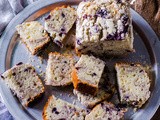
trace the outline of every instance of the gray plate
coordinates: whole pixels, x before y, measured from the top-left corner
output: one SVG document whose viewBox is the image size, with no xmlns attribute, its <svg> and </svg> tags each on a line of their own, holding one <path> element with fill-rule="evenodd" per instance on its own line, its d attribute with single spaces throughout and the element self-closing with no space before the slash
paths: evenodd
<svg viewBox="0 0 160 120">
<path fill-rule="evenodd" d="M 121 58 L 107 59 L 106 60 L 113 68 L 113 64 L 117 61 L 139 62 L 145 65 L 150 65 L 152 69 L 152 84 L 151 89 L 152 93 L 150 98 L 148 102 L 141 109 L 134 113 L 129 111 L 125 116 L 126 119 L 145 120 L 149 120 L 153 116 L 157 109 L 160 103 L 160 67 L 158 62 L 160 61 L 160 53 L 159 55 L 160 47 L 160 43 L 158 38 L 146 21 L 139 15 L 135 11 L 131 10 L 133 20 L 134 32 L 135 42 L 134 40 L 134 45 L 136 52 L 131 54 L 125 58 Z M 14 65 L 19 62 L 30 63 L 36 67 L 37 72 L 44 71 L 46 66 L 46 59 L 42 64 L 40 59 L 36 56 L 30 55 L 24 44 L 20 44 L 15 28 L 15 26 L 25 21 L 29 21 L 36 20 L 43 21 L 43 16 L 55 7 L 63 4 L 67 4 L 75 6 L 78 4 L 78 1 L 50 0 L 41 0 L 27 7 L 14 18 L 7 27 L 0 41 L 0 73 L 2 73 Z M 35 103 L 35 104 L 28 108 L 24 108 L 18 100 L 12 93 L 8 87 L 0 79 L 0 91 L 6 105 L 11 114 L 18 120 L 29 120 L 33 119 L 42 120 L 42 110 L 45 103 L 49 95 L 53 94 L 67 101 L 72 103 L 75 98 L 72 94 L 72 87 L 67 88 L 63 88 L 46 87 L 46 91 L 43 97 Z"/>
</svg>

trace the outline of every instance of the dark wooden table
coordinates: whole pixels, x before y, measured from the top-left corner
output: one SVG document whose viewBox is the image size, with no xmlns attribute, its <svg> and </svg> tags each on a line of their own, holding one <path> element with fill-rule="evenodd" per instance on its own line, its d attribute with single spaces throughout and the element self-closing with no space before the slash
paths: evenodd
<svg viewBox="0 0 160 120">
<path fill-rule="evenodd" d="M 160 120 L 160 106 L 159 108 L 151 120 Z"/>
</svg>

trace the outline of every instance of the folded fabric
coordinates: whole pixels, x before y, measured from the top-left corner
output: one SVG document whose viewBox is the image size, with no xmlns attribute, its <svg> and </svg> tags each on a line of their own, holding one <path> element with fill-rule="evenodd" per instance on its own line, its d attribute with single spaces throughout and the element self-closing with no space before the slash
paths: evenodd
<svg viewBox="0 0 160 120">
<path fill-rule="evenodd" d="M 7 25 L 13 18 L 14 16 L 24 9 L 24 7 L 25 7 L 29 4 L 33 3 L 34 1 L 38 1 L 36 0 L 0 0 L 0 19 L 1 17 L 0 24 L 0 36 Z"/>
<path fill-rule="evenodd" d="M 0 0 L 0 19 L 1 17 L 0 24 L 0 35 L 2 34 L 5 29 L 5 28 L 8 24 L 14 17 L 17 14 L 21 11 L 28 5 L 38 0 Z M 14 119 L 7 109 L 3 103 L 1 96 L 0 97 L 0 120 L 14 120 Z"/>
</svg>

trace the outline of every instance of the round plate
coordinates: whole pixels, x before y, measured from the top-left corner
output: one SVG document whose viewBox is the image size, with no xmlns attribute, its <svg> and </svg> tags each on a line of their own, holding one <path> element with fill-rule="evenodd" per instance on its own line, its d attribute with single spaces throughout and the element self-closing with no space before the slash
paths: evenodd
<svg viewBox="0 0 160 120">
<path fill-rule="evenodd" d="M 108 61 L 114 63 L 118 61 L 131 62 L 139 62 L 145 65 L 150 65 L 152 70 L 152 75 L 151 96 L 147 103 L 140 109 L 136 113 L 131 112 L 125 115 L 125 119 L 145 120 L 149 119 L 153 116 L 157 109 L 160 103 L 160 65 L 159 67 L 160 55 L 159 53 L 160 49 L 160 43 L 158 38 L 146 21 L 138 14 L 133 10 L 131 9 L 132 16 L 134 29 L 134 47 L 136 52 L 131 54 L 124 58 L 116 58 Z M 19 62 L 29 63 L 33 64 L 38 72 L 45 71 L 46 64 L 46 60 L 42 63 L 38 56 L 33 56 L 29 53 L 24 44 L 20 44 L 19 40 L 19 36 L 18 36 L 16 31 L 15 26 L 25 21 L 30 21 L 37 20 L 41 22 L 43 21 L 43 17 L 51 10 L 55 7 L 60 6 L 65 4 L 69 5 L 74 6 L 78 5 L 79 1 L 75 0 L 70 1 L 60 0 L 40 0 L 27 7 L 21 12 L 10 22 L 1 38 L 0 43 L 0 73 L 2 73 L 14 65 Z M 75 98 L 73 95 L 73 97 L 68 96 L 69 93 L 72 96 L 72 87 L 60 89 L 61 88 L 46 87 L 46 91 L 44 95 L 40 100 L 37 100 L 35 104 L 27 108 L 23 107 L 16 97 L 12 93 L 8 87 L 0 79 L 0 92 L 9 111 L 13 115 L 15 119 L 20 120 L 24 119 L 25 120 L 29 120 L 33 119 L 42 120 L 42 113 L 43 107 L 49 96 L 53 94 L 69 102 L 73 102 Z"/>
</svg>

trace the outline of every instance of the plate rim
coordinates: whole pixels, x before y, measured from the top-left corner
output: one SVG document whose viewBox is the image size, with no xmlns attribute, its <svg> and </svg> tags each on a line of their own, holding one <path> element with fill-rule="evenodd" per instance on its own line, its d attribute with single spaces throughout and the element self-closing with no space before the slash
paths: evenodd
<svg viewBox="0 0 160 120">
<path fill-rule="evenodd" d="M 25 8 L 10 21 L 1 37 L 0 44 L 0 50 L 2 50 L 2 45 L 2 44 L 4 41 L 7 42 L 6 46 L 3 46 L 3 47 L 8 48 L 8 46 L 10 42 L 10 40 L 6 41 L 5 41 L 6 36 L 7 38 L 11 38 L 10 36 L 11 36 L 14 34 L 10 34 L 15 32 L 15 29 L 9 29 L 13 26 L 15 26 L 16 22 L 14 22 L 18 19 L 19 19 L 21 23 L 26 19 L 32 14 L 33 14 L 33 10 L 35 12 L 49 5 L 54 4 L 60 2 L 69 2 L 69 1 L 73 2 L 75 0 L 50 0 L 48 1 L 41 0 L 37 1 L 32 4 L 31 4 Z M 152 36 L 154 39 L 154 41 L 149 41 L 152 46 L 156 40 L 156 42 L 158 45 L 154 46 L 154 48 L 153 48 L 156 55 L 157 61 L 158 59 L 160 63 L 160 54 L 158 57 L 158 52 L 156 51 L 160 50 L 160 43 L 159 39 L 153 30 L 145 20 L 136 12 L 132 9 L 131 10 L 132 12 L 130 13 L 134 14 L 133 19 L 143 28 L 147 28 L 146 32 L 145 30 L 145 35 L 149 37 L 150 37 L 149 34 L 152 34 Z M 4 101 L 4 103 L 9 111 L 15 119 L 21 120 L 22 118 L 25 119 L 30 119 L 32 118 L 21 110 L 21 115 L 20 117 L 19 114 L 20 111 L 18 111 L 14 109 L 12 109 L 13 107 L 13 105 L 9 104 L 8 99 L 4 96 L 6 96 L 3 91 L 3 88 L 8 86 L 3 84 L 1 80 L 0 81 L 0 91 L 2 98 Z M 151 109 L 153 110 L 151 115 L 146 117 L 143 116 L 143 119 L 147 119 L 152 117 L 154 115 L 160 104 L 160 95 L 159 96 L 157 102 L 153 108 Z M 2 61 L 0 61 L 0 69 L 1 67 L 4 72 L 5 67 L 5 63 Z M 157 88 L 155 88 L 153 89 L 156 90 L 151 92 L 157 93 L 157 97 L 160 93 L 160 88 L 155 87 Z M 157 82 L 156 84 L 160 85 L 160 77 L 158 74 L 158 77 L 156 81 Z M 4 54 L 3 56 L 3 51 L 1 51 L 0 54 L 0 58 L 5 58 Z M 160 65 L 159 63 L 157 70 L 160 71 Z M 9 88 L 8 87 L 7 91 L 10 92 Z M 137 118 L 133 116 L 132 116 L 135 120 Z M 13 96 L 9 96 L 12 98 L 13 98 Z M 32 11 L 29 10 L 32 9 Z M 22 17 L 21 18 L 21 19 L 18 18 Z M 155 94 L 154 95 L 155 97 Z M 14 106 L 15 108 L 15 105 Z"/>
</svg>

